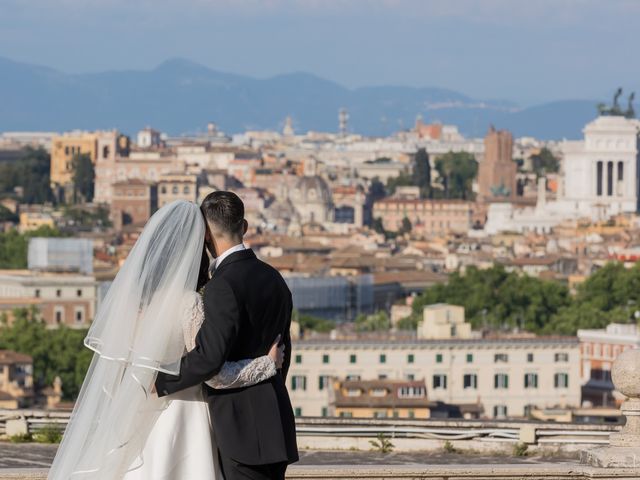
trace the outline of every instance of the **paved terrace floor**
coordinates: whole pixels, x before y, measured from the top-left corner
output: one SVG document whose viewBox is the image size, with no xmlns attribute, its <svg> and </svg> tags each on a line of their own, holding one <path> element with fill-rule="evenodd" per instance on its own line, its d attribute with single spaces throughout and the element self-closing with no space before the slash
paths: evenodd
<svg viewBox="0 0 640 480">
<path fill-rule="evenodd" d="M 578 459 L 578 454 L 563 454 L 551 456 L 539 456 L 517 457 L 509 455 L 489 455 L 462 453 L 425 452 L 395 453 L 382 454 L 375 452 L 353 451 L 301 451 L 301 459 L 298 465 L 320 466 L 325 465 L 403 465 L 407 466 L 432 465 L 513 464 L 575 463 Z M 50 466 L 58 445 L 28 444 L 16 444 L 0 442 L 0 468 L 45 468 Z"/>
</svg>

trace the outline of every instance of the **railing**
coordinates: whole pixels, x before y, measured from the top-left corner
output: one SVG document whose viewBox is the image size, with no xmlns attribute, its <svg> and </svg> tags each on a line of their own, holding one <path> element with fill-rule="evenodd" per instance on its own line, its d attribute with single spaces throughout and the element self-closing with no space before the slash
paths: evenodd
<svg viewBox="0 0 640 480">
<path fill-rule="evenodd" d="M 473 420 L 415 420 L 393 419 L 356 419 L 303 417 L 297 419 L 297 432 L 299 437 L 334 437 L 373 438 L 380 434 L 393 438 L 422 439 L 458 441 L 473 440 L 496 441 L 523 441 L 530 444 L 608 444 L 610 434 L 619 430 L 620 426 L 512 420 L 491 421 Z M 0 434 L 34 433 L 46 426 L 57 425 L 65 429 L 71 413 L 42 410 L 0 410 Z"/>
</svg>

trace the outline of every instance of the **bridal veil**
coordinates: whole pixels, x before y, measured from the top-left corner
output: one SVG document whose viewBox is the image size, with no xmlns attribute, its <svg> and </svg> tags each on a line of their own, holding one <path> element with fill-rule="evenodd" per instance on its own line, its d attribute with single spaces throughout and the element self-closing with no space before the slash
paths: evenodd
<svg viewBox="0 0 640 480">
<path fill-rule="evenodd" d="M 176 201 L 158 210 L 150 219 L 117 275 L 96 315 L 84 343 L 95 353 L 61 444 L 48 477 L 57 480 L 82 479 L 118 479 L 138 463 L 148 434 L 167 401 L 151 393 L 157 371 L 179 374 L 180 360 L 185 348 L 181 322 L 181 302 L 186 291 L 195 291 L 197 283 L 205 233 L 205 223 L 199 208 L 191 202 Z"/>
</svg>

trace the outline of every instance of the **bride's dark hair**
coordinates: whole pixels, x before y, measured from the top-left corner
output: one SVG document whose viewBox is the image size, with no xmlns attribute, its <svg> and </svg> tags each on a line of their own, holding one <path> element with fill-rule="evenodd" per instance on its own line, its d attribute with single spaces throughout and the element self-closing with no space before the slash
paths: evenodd
<svg viewBox="0 0 640 480">
<path fill-rule="evenodd" d="M 199 271 L 197 286 L 196 290 L 198 291 L 205 286 L 210 279 L 209 273 L 210 263 L 209 257 L 207 253 L 206 243 L 203 247 L 202 256 Z"/>
</svg>

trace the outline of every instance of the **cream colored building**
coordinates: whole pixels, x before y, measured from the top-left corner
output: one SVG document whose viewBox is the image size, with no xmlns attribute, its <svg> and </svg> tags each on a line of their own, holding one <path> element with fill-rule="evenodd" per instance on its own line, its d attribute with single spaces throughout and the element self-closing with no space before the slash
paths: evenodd
<svg viewBox="0 0 640 480">
<path fill-rule="evenodd" d="M 198 191 L 197 176 L 178 173 L 162 174 L 158 182 L 158 209 L 167 204 L 177 200 L 186 200 L 194 203 L 198 201 Z"/>
<path fill-rule="evenodd" d="M 32 212 L 26 211 L 20 213 L 19 220 L 20 218 L 19 229 L 20 233 L 36 230 L 41 227 L 46 227 L 55 228 L 55 222 L 53 218 L 49 213 L 39 212 Z"/>
<path fill-rule="evenodd" d="M 13 409 L 23 408 L 32 402 L 34 394 L 33 371 L 33 360 L 30 356 L 8 350 L 0 350 L 0 408 Z"/>
<path fill-rule="evenodd" d="M 504 339 L 497 338 L 436 340 L 393 340 L 386 338 L 375 340 L 294 340 L 291 366 L 287 381 L 292 402 L 297 414 L 304 416 L 321 416 L 328 413 L 330 404 L 329 387 L 335 379 L 356 379 L 425 380 L 428 401 L 439 401 L 459 405 L 482 404 L 485 416 L 490 418 L 515 417 L 525 416 L 531 408 L 576 407 L 580 406 L 580 352 L 577 339 L 572 337 L 560 338 L 530 338 Z"/>
<path fill-rule="evenodd" d="M 16 308 L 27 308 L 34 307 L 38 309 L 40 316 L 48 326 L 54 328 L 63 324 L 72 328 L 87 328 L 95 316 L 97 297 L 97 285 L 95 279 L 92 275 L 84 275 L 76 273 L 62 273 L 40 272 L 25 270 L 0 270 L 0 315 L 5 314 L 11 321 L 12 311 Z"/>
<path fill-rule="evenodd" d="M 424 308 L 423 313 L 423 319 L 418 325 L 418 330 L 417 334 L 419 339 L 466 339 L 471 338 L 471 324 L 465 321 L 465 314 L 464 307 L 454 305 L 442 304 L 434 304 Z"/>
<path fill-rule="evenodd" d="M 98 131 L 94 132 L 76 131 L 54 136 L 52 140 L 50 175 L 50 182 L 55 193 L 60 197 L 65 197 L 69 198 L 72 190 L 73 176 L 74 172 L 73 165 L 73 160 L 75 156 L 83 154 L 89 155 L 96 169 L 96 176 L 95 197 L 99 199 L 107 187 L 101 183 L 97 172 L 101 169 L 102 165 L 112 163 L 117 155 L 128 155 L 129 145 L 129 138 L 114 131 Z"/>
</svg>

